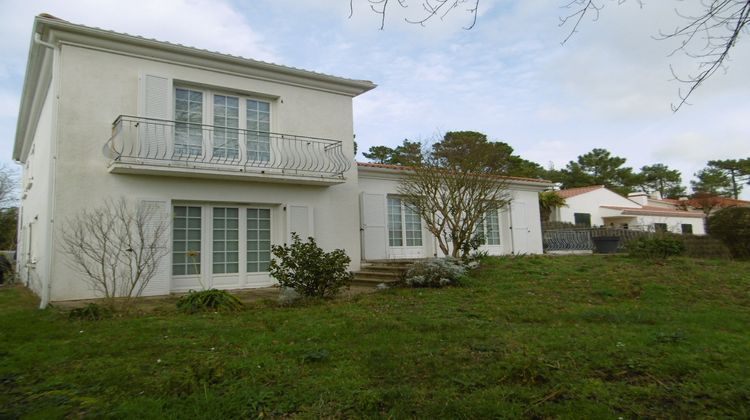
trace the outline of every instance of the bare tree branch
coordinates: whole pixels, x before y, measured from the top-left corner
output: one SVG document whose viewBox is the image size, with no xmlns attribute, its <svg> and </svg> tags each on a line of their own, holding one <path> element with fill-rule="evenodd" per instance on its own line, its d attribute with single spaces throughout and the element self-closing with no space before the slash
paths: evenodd
<svg viewBox="0 0 750 420">
<path fill-rule="evenodd" d="M 405 18 L 406 22 L 423 26 L 436 17 L 442 20 L 452 12 L 462 6 L 467 5 L 465 12 L 470 14 L 471 18 L 471 23 L 463 28 L 470 31 L 476 24 L 480 0 L 422 0 L 420 4 L 424 12 L 422 16 L 418 18 Z M 366 0 L 372 12 L 380 16 L 380 29 L 383 30 L 385 26 L 386 18 L 387 13 L 394 7 L 408 8 L 411 2 L 407 0 L 388 0 Z M 354 0 L 350 0 L 350 10 L 349 19 L 354 15 Z"/>
<path fill-rule="evenodd" d="M 123 307 L 127 308 L 134 297 L 140 296 L 156 273 L 161 260 L 167 253 L 167 247 L 162 243 L 167 233 L 167 223 L 160 219 L 147 208 L 141 207 L 134 209 L 122 198 L 118 201 L 108 200 L 101 206 L 84 211 L 68 220 L 62 228 L 63 249 L 70 256 L 69 265 L 85 276 L 88 283 L 96 293 L 108 300 L 109 305 L 115 305 L 115 298 L 122 298 Z"/>
</svg>

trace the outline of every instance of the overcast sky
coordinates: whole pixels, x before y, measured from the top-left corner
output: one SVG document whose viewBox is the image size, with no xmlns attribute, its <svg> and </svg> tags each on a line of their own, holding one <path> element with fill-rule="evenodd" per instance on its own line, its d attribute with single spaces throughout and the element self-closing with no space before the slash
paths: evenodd
<svg viewBox="0 0 750 420">
<path fill-rule="evenodd" d="M 681 23 L 676 11 L 698 1 L 645 0 L 643 9 L 633 0 L 619 6 L 611 0 L 598 21 L 583 21 L 579 31 L 565 46 L 560 45 L 570 29 L 557 26 L 566 1 L 532 0 L 483 0 L 476 26 L 471 31 L 462 29 L 471 19 L 460 11 L 425 28 L 405 23 L 403 17 L 420 13 L 418 1 L 405 10 L 394 9 L 381 32 L 379 17 L 368 10 L 366 0 L 355 0 L 354 15 L 350 20 L 348 0 L 279 0 L 227 1 L 223 0 L 95 1 L 0 1 L 0 161 L 10 162 L 22 84 L 34 15 L 44 12 L 78 23 L 346 77 L 373 81 L 378 87 L 354 100 L 354 126 L 360 153 L 375 145 L 397 146 L 403 139 L 430 141 L 444 131 L 469 130 L 485 132 L 490 139 L 508 142 L 521 157 L 558 168 L 594 148 L 604 148 L 627 159 L 627 165 L 635 168 L 660 162 L 682 171 L 684 184 L 710 159 L 750 157 L 750 84 L 744 76 L 750 67 L 750 46 L 741 43 L 734 51 L 726 73 L 720 71 L 691 98 L 691 104 L 674 115 L 669 105 L 678 99 L 679 83 L 671 80 L 670 63 L 681 75 L 696 72 L 690 61 L 680 56 L 667 57 L 675 44 L 653 38 Z M 742 196 L 750 199 L 750 186 Z"/>
</svg>

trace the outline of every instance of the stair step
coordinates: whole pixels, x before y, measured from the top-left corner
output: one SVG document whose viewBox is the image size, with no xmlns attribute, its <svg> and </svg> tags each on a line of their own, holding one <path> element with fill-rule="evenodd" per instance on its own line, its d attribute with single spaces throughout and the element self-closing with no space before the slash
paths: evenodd
<svg viewBox="0 0 750 420">
<path fill-rule="evenodd" d="M 373 287 L 373 288 L 380 284 L 385 284 L 390 287 L 391 287 L 398 283 L 398 280 L 390 279 L 363 279 L 355 277 L 352 281 L 351 284 L 356 286 Z"/>
</svg>

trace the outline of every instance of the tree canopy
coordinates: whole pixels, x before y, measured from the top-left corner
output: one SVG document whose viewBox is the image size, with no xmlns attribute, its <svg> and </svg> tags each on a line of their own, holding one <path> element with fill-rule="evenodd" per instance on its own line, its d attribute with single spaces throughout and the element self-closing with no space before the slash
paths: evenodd
<svg viewBox="0 0 750 420">
<path fill-rule="evenodd" d="M 746 183 L 750 184 L 750 158 L 743 159 L 710 160 L 707 164 L 709 168 L 717 171 L 721 171 L 729 181 L 729 189 L 728 191 L 733 198 L 737 199 L 743 188 L 743 184 Z"/>
<path fill-rule="evenodd" d="M 723 170 L 713 167 L 707 167 L 694 174 L 696 179 L 691 181 L 691 186 L 695 194 L 719 196 L 732 196 L 731 181 L 730 179 Z"/>
<path fill-rule="evenodd" d="M 386 146 L 372 146 L 368 151 L 363 153 L 364 157 L 375 163 L 388 164 L 407 166 L 412 166 L 418 164 L 422 161 L 422 143 L 404 139 L 401 145 L 395 148 L 391 148 Z"/>
<path fill-rule="evenodd" d="M 666 165 L 659 163 L 656 164 L 643 166 L 638 174 L 641 188 L 647 192 L 653 192 L 658 191 L 662 197 L 669 198 L 677 198 L 687 195 L 686 189 L 682 184 L 682 180 L 681 173 L 677 170 L 671 169 Z"/>
<path fill-rule="evenodd" d="M 550 171 L 551 180 L 561 183 L 565 189 L 595 185 L 602 185 L 621 194 L 626 195 L 633 191 L 633 187 L 637 184 L 637 178 L 630 167 L 623 167 L 627 159 L 613 155 L 605 149 L 596 148 L 591 151 L 578 157 L 576 161 L 571 161 L 562 169 L 558 171 Z"/>
<path fill-rule="evenodd" d="M 473 131 L 451 131 L 444 134 L 441 140 L 433 144 L 427 154 L 432 158 L 440 161 L 440 165 L 446 168 L 459 169 L 470 168 L 475 171 L 513 176 L 535 178 L 542 178 L 546 176 L 546 171 L 537 163 L 524 159 L 517 155 L 513 154 L 514 150 L 508 143 L 497 141 L 490 141 L 485 134 Z M 372 146 L 368 152 L 363 153 L 364 157 L 375 163 L 393 164 L 407 166 L 413 166 L 423 161 L 425 155 L 421 143 L 404 140 L 402 144 L 395 148 L 384 146 Z"/>
</svg>

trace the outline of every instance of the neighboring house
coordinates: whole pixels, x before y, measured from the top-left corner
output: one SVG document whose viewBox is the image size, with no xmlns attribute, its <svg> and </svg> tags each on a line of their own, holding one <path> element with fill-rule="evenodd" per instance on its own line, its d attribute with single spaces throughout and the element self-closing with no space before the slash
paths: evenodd
<svg viewBox="0 0 750 420">
<path fill-rule="evenodd" d="M 271 245 L 288 242 L 292 232 L 314 237 L 323 249 L 343 248 L 352 259 L 350 270 L 359 270 L 362 259 L 426 257 L 435 255 L 434 244 L 418 219 L 399 201 L 396 190 L 402 168 L 354 163 L 352 98 L 376 87 L 369 81 L 347 79 L 69 23 L 45 14 L 35 19 L 19 115 L 13 157 L 23 165 L 18 261 L 21 280 L 42 297 L 42 306 L 51 301 L 96 297 L 81 275 L 65 262 L 70 258 L 61 250 L 61 229 L 66 220 L 88 208 L 122 197 L 146 209 L 170 227 L 164 245 L 169 251 L 143 294 L 160 295 L 205 287 L 229 289 L 267 286 L 275 283 L 268 273 Z M 494 253 L 542 253 L 536 194 L 550 184 L 541 180 L 510 179 L 514 204 L 496 215 L 488 215 L 485 230 L 492 239 L 487 248 Z"/>
<path fill-rule="evenodd" d="M 705 234 L 702 212 L 682 209 L 679 205 L 674 203 L 670 200 L 663 200 L 658 194 L 651 196 L 645 193 L 632 193 L 626 198 L 606 188 L 602 185 L 584 187 L 561 190 L 557 193 L 566 200 L 566 207 L 555 208 L 550 216 L 552 221 L 567 222 L 584 226 L 603 226 L 639 230 L 662 231 L 687 234 Z"/>
</svg>

